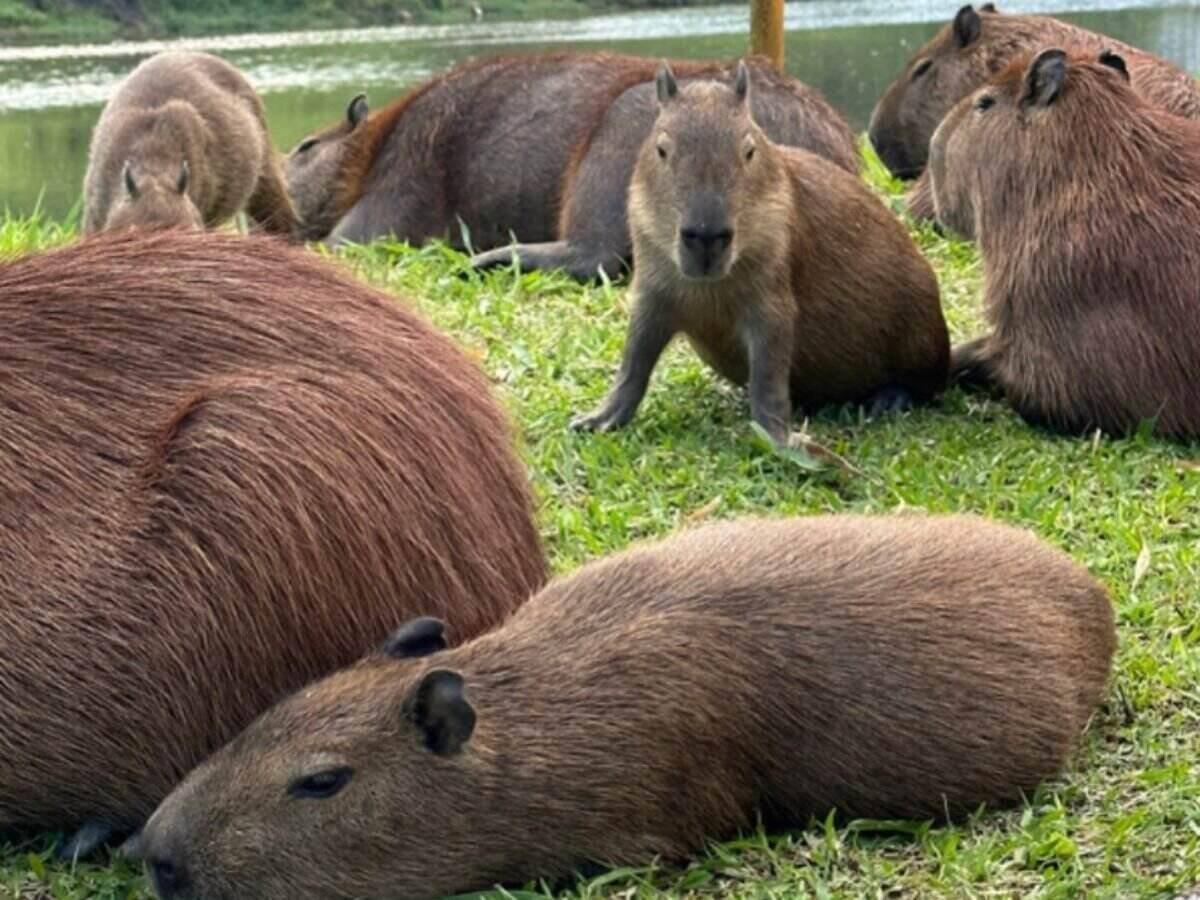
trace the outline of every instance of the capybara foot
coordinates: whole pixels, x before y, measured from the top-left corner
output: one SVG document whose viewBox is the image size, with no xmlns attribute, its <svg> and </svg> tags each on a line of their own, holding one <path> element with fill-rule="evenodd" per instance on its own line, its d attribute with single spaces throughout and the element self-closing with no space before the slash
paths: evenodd
<svg viewBox="0 0 1200 900">
<path fill-rule="evenodd" d="M 911 408 L 914 402 L 911 393 L 906 389 L 899 386 L 890 385 L 881 389 L 871 396 L 867 405 L 867 417 L 872 420 L 886 413 L 897 413 L 905 411 Z"/>
<path fill-rule="evenodd" d="M 512 246 L 495 249 L 473 255 L 470 260 L 470 266 L 475 269 L 483 270 L 510 265 L 517 256 Z"/>
<path fill-rule="evenodd" d="M 602 408 L 590 413 L 577 416 L 570 422 L 570 428 L 574 431 L 582 431 L 605 432 L 616 430 L 627 424 L 631 416 L 624 415 L 619 411 L 614 411 L 607 408 Z"/>
<path fill-rule="evenodd" d="M 56 851 L 56 855 L 60 861 L 71 862 L 89 857 L 106 844 L 111 842 L 118 834 L 117 828 L 108 823 L 93 820 L 85 823 L 68 838 Z"/>
</svg>

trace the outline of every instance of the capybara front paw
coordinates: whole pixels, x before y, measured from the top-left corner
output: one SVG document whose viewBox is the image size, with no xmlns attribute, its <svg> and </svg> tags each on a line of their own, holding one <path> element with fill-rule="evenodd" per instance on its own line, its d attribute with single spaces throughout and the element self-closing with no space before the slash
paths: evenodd
<svg viewBox="0 0 1200 900">
<path fill-rule="evenodd" d="M 575 431 L 583 431 L 604 432 L 613 430 L 620 427 L 622 423 L 617 415 L 603 409 L 594 412 L 577 416 L 570 422 L 570 428 Z"/>
</svg>

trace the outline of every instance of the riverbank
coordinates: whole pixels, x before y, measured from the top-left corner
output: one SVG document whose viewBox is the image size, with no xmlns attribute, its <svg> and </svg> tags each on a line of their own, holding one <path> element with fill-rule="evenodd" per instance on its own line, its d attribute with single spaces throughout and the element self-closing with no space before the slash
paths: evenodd
<svg viewBox="0 0 1200 900">
<path fill-rule="evenodd" d="M 478 19 L 502 21 L 573 18 L 602 12 L 665 5 L 702 5 L 713 0 L 675 0 L 669 4 L 631 0 L 298 0 L 251 0 L 196 3 L 185 0 L 0 0 L 0 45 L 20 45 L 193 37 L 246 32 L 334 29 L 410 24 L 453 24 Z"/>
</svg>

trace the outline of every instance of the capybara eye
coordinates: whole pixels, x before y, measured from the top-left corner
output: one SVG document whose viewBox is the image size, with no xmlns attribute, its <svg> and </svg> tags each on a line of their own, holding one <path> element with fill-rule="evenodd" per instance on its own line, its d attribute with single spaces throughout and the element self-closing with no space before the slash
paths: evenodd
<svg viewBox="0 0 1200 900">
<path fill-rule="evenodd" d="M 932 59 L 924 59 L 915 66 L 912 72 L 912 78 L 915 79 L 923 75 L 928 72 L 932 65 Z"/>
<path fill-rule="evenodd" d="M 756 151 L 756 145 L 751 141 L 746 144 L 744 154 L 745 160 L 749 161 L 753 159 Z"/>
<path fill-rule="evenodd" d="M 985 111 L 995 105 L 995 98 L 990 95 L 983 95 L 975 102 L 975 108 L 980 111 Z"/>
<path fill-rule="evenodd" d="M 667 160 L 668 152 L 665 144 L 660 142 L 656 146 L 656 150 L 659 158 L 663 160 Z"/>
<path fill-rule="evenodd" d="M 333 796 L 342 790 L 351 779 L 354 771 L 349 767 L 338 767 L 308 775 L 297 779 L 288 787 L 288 795 L 300 799 L 325 799 Z"/>
<path fill-rule="evenodd" d="M 296 148 L 295 153 L 305 153 L 313 148 L 319 141 L 315 138 L 308 138 L 301 142 Z"/>
</svg>

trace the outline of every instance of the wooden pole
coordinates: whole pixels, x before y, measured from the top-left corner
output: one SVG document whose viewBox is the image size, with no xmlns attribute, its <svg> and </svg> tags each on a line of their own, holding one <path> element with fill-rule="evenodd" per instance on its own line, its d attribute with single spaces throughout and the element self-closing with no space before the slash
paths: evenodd
<svg viewBox="0 0 1200 900">
<path fill-rule="evenodd" d="M 784 65 L 784 0 L 750 0 L 751 12 L 751 33 L 750 50 L 752 54 L 765 56 L 771 60 L 778 69 L 782 70 Z"/>
</svg>

